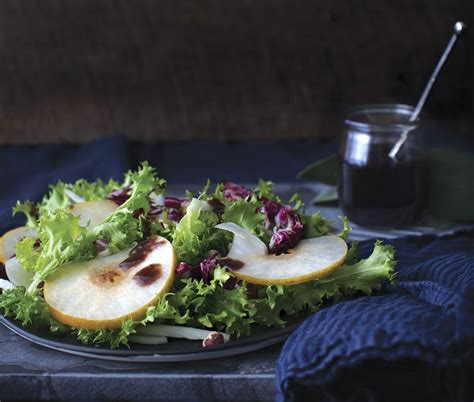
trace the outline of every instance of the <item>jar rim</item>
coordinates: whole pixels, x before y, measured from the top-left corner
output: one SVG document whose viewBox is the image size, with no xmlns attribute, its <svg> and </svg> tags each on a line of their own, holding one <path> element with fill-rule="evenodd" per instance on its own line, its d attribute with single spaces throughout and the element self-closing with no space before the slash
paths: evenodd
<svg viewBox="0 0 474 402">
<path fill-rule="evenodd" d="M 376 131 L 405 130 L 410 131 L 415 129 L 420 125 L 420 120 L 419 116 L 414 122 L 410 122 L 409 119 L 415 109 L 413 106 L 405 104 L 388 104 L 369 104 L 353 107 L 346 110 L 346 117 L 344 121 L 346 125 L 365 131 L 378 130 Z M 400 119 L 397 121 L 383 121 L 383 119 L 376 120 L 377 118 L 383 115 L 387 116 L 391 115 Z"/>
</svg>

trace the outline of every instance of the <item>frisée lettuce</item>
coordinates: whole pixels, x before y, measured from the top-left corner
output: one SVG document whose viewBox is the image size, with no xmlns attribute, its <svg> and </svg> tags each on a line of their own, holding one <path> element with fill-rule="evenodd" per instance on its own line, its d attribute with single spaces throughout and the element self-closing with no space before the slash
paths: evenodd
<svg viewBox="0 0 474 402">
<path fill-rule="evenodd" d="M 84 343 L 106 343 L 113 347 L 128 345 L 129 338 L 141 327 L 154 323 L 209 329 L 238 337 L 249 335 L 255 325 L 284 327 L 290 317 L 306 314 L 358 292 L 369 294 L 380 288 L 382 281 L 394 279 L 394 248 L 377 241 L 370 257 L 357 260 L 357 245 L 353 243 L 343 265 L 321 278 L 293 285 L 257 285 L 235 278 L 225 259 L 233 238 L 232 233 L 216 228 L 219 223 L 232 222 L 256 235 L 275 254 L 285 253 L 301 240 L 326 235 L 332 232 L 331 224 L 319 214 L 306 214 L 300 197 L 296 194 L 286 204 L 273 192 L 273 183 L 261 180 L 253 190 L 228 181 L 218 183 L 212 192 L 209 181 L 199 195 L 188 193 L 182 198 L 165 196 L 165 180 L 158 178 L 155 169 L 145 162 L 137 170 L 127 172 L 121 184 L 113 180 L 89 182 L 82 179 L 74 183 L 58 182 L 40 202 L 18 202 L 13 213 L 24 213 L 29 227 L 35 228 L 38 237 L 25 237 L 16 244 L 16 257 L 22 266 L 33 278 L 29 288 L 7 286 L 0 292 L 0 308 L 4 315 L 16 319 L 24 326 L 46 327 L 53 333 L 71 333 Z M 158 234 L 170 240 L 177 257 L 176 275 L 171 289 L 146 311 L 146 315 L 140 320 L 126 319 L 118 329 L 98 329 L 74 328 L 61 324 L 52 317 L 44 300 L 41 284 L 68 262 L 93 259 L 103 252 L 113 254 L 130 247 L 153 234 Z M 78 218 L 69 212 L 73 202 L 110 199 L 119 206 L 96 227 L 80 226 Z M 346 240 L 351 230 L 346 217 L 341 217 L 345 229 L 338 235 Z"/>
</svg>

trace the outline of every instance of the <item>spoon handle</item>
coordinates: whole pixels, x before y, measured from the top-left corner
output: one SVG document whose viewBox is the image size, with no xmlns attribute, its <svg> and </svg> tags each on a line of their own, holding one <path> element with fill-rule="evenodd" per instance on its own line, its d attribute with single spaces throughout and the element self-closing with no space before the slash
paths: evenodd
<svg viewBox="0 0 474 402">
<path fill-rule="evenodd" d="M 466 25 L 462 22 L 456 22 L 454 25 L 453 33 L 450 39 L 429 80 L 408 122 L 414 122 L 418 117 L 434 84 L 438 75 L 446 61 L 459 36 L 464 32 Z M 397 142 L 393 146 L 389 153 L 389 157 L 396 160 L 396 156 L 402 146 L 408 137 L 409 131 L 404 131 Z"/>
</svg>

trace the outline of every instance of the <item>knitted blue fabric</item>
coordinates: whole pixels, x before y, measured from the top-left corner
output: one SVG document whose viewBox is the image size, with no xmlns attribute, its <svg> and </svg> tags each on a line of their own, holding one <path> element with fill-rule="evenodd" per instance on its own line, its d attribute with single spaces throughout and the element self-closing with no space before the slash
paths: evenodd
<svg viewBox="0 0 474 402">
<path fill-rule="evenodd" d="M 321 310 L 305 321 L 287 341 L 282 350 L 276 369 L 277 400 L 281 401 L 374 400 L 472 400 L 474 396 L 474 281 L 474 238 L 470 233 L 456 238 L 444 239 L 408 238 L 391 241 L 397 250 L 397 281 L 387 286 L 376 295 L 341 302 Z M 373 242 L 367 241 L 360 244 L 361 254 L 368 255 Z"/>
</svg>

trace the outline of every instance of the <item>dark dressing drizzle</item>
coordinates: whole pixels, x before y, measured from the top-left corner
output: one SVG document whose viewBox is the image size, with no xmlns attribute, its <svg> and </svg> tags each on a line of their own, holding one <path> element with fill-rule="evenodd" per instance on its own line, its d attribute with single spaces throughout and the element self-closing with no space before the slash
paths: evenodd
<svg viewBox="0 0 474 402">
<path fill-rule="evenodd" d="M 151 284 L 161 277 L 162 273 L 161 264 L 151 264 L 140 270 L 133 276 L 133 280 L 140 286 L 147 286 Z"/>
<path fill-rule="evenodd" d="M 119 264 L 120 268 L 127 269 L 133 268 L 135 266 L 144 261 L 151 252 L 162 243 L 166 242 L 158 236 L 153 235 L 141 242 L 130 251 L 128 259 L 127 258 Z"/>
<path fill-rule="evenodd" d="M 229 257 L 226 257 L 222 259 L 221 258 L 219 262 L 228 267 L 232 270 L 235 271 L 241 269 L 245 264 L 243 261 L 235 259 L 233 259 Z"/>
</svg>

